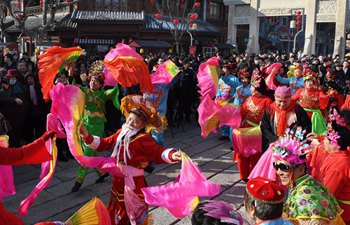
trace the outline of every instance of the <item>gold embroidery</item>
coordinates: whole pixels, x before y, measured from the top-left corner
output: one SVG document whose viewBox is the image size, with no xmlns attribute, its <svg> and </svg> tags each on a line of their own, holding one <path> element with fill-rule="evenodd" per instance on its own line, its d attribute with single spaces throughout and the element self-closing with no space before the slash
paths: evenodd
<svg viewBox="0 0 350 225">
<path fill-rule="evenodd" d="M 319 109 L 320 107 L 319 101 L 319 97 L 312 92 L 308 93 L 306 89 L 305 89 L 300 93 L 300 97 L 299 99 L 300 105 L 304 108 L 315 109 Z"/>
<path fill-rule="evenodd" d="M 263 115 L 264 108 L 260 106 L 256 106 L 250 97 L 249 99 L 248 97 L 247 102 L 248 100 L 247 105 L 248 112 L 247 118 L 253 118 L 255 122 L 256 121 L 260 121 Z"/>
</svg>

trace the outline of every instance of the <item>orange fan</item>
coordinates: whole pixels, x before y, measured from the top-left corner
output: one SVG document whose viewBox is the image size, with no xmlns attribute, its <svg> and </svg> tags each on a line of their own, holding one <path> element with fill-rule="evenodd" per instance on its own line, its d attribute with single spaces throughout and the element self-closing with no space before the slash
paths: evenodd
<svg viewBox="0 0 350 225">
<path fill-rule="evenodd" d="M 119 84 L 124 87 L 130 87 L 134 85 L 140 85 L 140 92 L 152 92 L 152 86 L 151 79 L 148 68 L 142 57 L 133 50 L 130 46 L 120 43 L 116 47 L 116 48 L 111 50 L 106 56 L 104 60 L 104 64 L 108 71 Z"/>
<path fill-rule="evenodd" d="M 49 92 L 53 86 L 55 77 L 57 73 L 58 73 L 64 68 L 66 64 L 76 61 L 80 56 L 84 50 L 79 47 L 62 48 L 58 46 L 54 46 L 47 49 L 44 54 L 38 56 L 39 62 L 38 60 L 39 74 L 39 80 L 42 87 L 43 96 L 46 101 L 50 99 L 50 95 Z"/>
</svg>

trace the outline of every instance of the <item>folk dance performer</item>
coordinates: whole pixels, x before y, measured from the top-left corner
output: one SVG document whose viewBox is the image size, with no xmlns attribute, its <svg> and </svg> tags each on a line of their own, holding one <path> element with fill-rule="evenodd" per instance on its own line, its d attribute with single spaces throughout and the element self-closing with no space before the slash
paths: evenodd
<svg viewBox="0 0 350 225">
<path fill-rule="evenodd" d="M 137 195 L 140 201 L 144 203 L 144 198 L 140 188 L 147 187 L 143 169 L 151 162 L 162 163 L 174 163 L 181 160 L 181 155 L 177 150 L 170 148 L 166 148 L 157 144 L 151 136 L 151 135 L 145 132 L 145 126 L 150 125 L 156 127 L 160 125 L 160 118 L 158 113 L 150 101 L 144 99 L 139 95 L 128 95 L 122 99 L 121 106 L 121 111 L 127 119 L 122 128 L 112 135 L 105 138 L 90 135 L 83 124 L 80 125 L 79 130 L 80 135 L 83 139 L 85 144 L 96 151 L 101 151 L 113 149 L 112 156 L 115 156 L 119 165 L 127 176 L 123 177 L 114 176 L 108 209 L 111 219 L 113 225 L 127 225 L 129 221 L 124 195 L 124 191 L 125 185 L 128 186 L 133 183 L 135 187 L 134 191 Z M 137 224 L 148 224 L 147 212 L 149 207 L 145 204 L 143 209 L 138 212 L 136 220 Z"/>
</svg>

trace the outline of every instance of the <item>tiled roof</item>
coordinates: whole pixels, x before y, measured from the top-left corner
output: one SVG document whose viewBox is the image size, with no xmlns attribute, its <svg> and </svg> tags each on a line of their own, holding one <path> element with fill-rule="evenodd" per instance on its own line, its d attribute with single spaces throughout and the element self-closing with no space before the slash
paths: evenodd
<svg viewBox="0 0 350 225">
<path fill-rule="evenodd" d="M 71 14 L 69 14 L 63 18 L 62 19 L 60 22 L 61 22 L 61 25 L 55 29 L 67 30 L 72 29 L 76 29 L 77 27 L 77 23 L 72 20 L 71 18 Z"/>
<path fill-rule="evenodd" d="M 114 45 L 115 43 L 116 42 L 112 39 L 89 39 L 83 38 L 85 39 L 78 39 L 75 41 L 77 44 L 94 45 L 98 44 L 101 45 Z"/>
<path fill-rule="evenodd" d="M 133 22 L 144 22 L 144 12 L 129 12 L 109 11 L 84 11 L 74 10 L 73 14 L 72 15 L 72 19 L 75 21 L 100 21 L 121 22 L 128 22 L 126 21 Z"/>
<path fill-rule="evenodd" d="M 145 20 L 144 29 L 147 30 L 167 30 L 174 29 L 174 25 L 169 17 L 162 17 L 159 19 L 155 18 L 153 15 L 147 14 L 145 16 Z M 195 24 L 196 22 L 197 26 L 196 32 L 203 33 L 221 33 L 221 29 L 211 24 L 201 20 L 195 20 L 194 22 Z M 179 28 L 182 25 L 178 25 Z M 182 22 L 178 23 L 181 24 L 181 23 Z"/>
</svg>

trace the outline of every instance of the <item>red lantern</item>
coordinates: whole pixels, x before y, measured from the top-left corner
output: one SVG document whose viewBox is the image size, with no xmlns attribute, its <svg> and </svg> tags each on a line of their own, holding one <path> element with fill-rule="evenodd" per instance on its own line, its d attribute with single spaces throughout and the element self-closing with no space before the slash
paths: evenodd
<svg viewBox="0 0 350 225">
<path fill-rule="evenodd" d="M 21 9 L 21 3 L 19 1 L 17 5 L 19 9 L 20 7 Z"/>
<path fill-rule="evenodd" d="M 43 4 L 43 0 L 40 0 L 39 4 L 42 8 Z"/>
<path fill-rule="evenodd" d="M 191 27 L 192 29 L 193 23 L 189 23 L 189 27 Z"/>
<path fill-rule="evenodd" d="M 66 0 L 67 3 L 70 3 L 72 1 L 70 0 Z"/>
<path fill-rule="evenodd" d="M 154 18 L 160 19 L 161 18 L 161 14 L 160 13 L 156 13 L 154 16 L 156 17 Z"/>
<path fill-rule="evenodd" d="M 303 20 L 302 19 L 302 16 L 298 16 L 295 18 L 299 21 Z"/>
<path fill-rule="evenodd" d="M 296 13 L 297 15 L 301 15 L 303 13 L 301 11 L 297 11 Z"/>
<path fill-rule="evenodd" d="M 296 21 L 296 25 L 299 26 L 301 25 L 301 22 L 300 21 Z"/>
<path fill-rule="evenodd" d="M 200 7 L 201 3 L 200 2 L 196 2 L 195 4 L 194 2 L 194 7 L 198 7 L 196 8 Z"/>
<path fill-rule="evenodd" d="M 193 20 L 197 19 L 198 15 L 197 17 L 197 14 L 191 14 L 190 19 Z"/>
<path fill-rule="evenodd" d="M 173 19 L 173 24 L 176 25 L 179 23 L 179 19 Z"/>
</svg>

